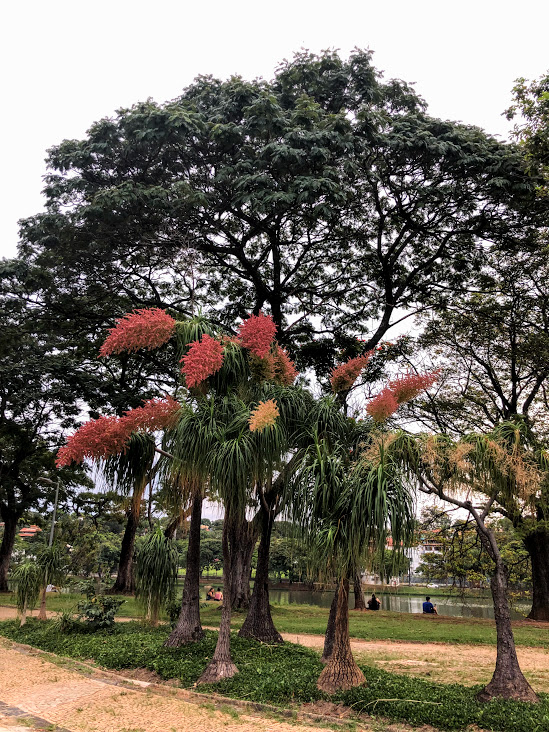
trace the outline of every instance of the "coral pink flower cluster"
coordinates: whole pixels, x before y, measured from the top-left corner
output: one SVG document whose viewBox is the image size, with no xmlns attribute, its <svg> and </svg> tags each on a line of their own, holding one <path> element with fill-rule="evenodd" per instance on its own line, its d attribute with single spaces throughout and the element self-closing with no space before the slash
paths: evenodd
<svg viewBox="0 0 549 732">
<path fill-rule="evenodd" d="M 422 391 L 427 389 L 435 383 L 439 375 L 439 371 L 426 374 L 420 374 L 408 373 L 398 377 L 390 382 L 380 393 L 369 402 L 366 408 L 367 413 L 377 422 L 382 422 L 394 413 L 400 405 L 414 398 Z"/>
<path fill-rule="evenodd" d="M 276 401 L 273 398 L 264 402 L 260 401 L 258 405 L 251 413 L 249 420 L 250 429 L 252 432 L 256 431 L 260 432 L 270 426 L 274 425 L 279 414 L 279 412 Z"/>
<path fill-rule="evenodd" d="M 382 422 L 389 418 L 393 413 L 397 411 L 399 404 L 393 392 L 389 388 L 385 388 L 367 404 L 366 410 L 370 417 L 376 422 Z"/>
<path fill-rule="evenodd" d="M 273 379 L 284 386 L 290 386 L 295 380 L 298 374 L 297 370 L 294 363 L 290 358 L 286 350 L 278 346 L 275 351 L 273 359 Z"/>
<path fill-rule="evenodd" d="M 371 351 L 363 355 L 353 358 L 346 362 L 334 368 L 331 373 L 331 383 L 332 389 L 335 393 L 350 389 L 368 363 L 373 352 Z"/>
<path fill-rule="evenodd" d="M 131 437 L 132 433 L 154 431 L 170 427 L 175 423 L 180 407 L 180 403 L 168 397 L 164 399 L 152 399 L 145 402 L 143 406 L 126 412 L 122 417 L 110 416 L 103 416 L 85 423 L 67 440 L 67 444 L 58 451 L 56 463 L 58 467 L 69 465 L 73 463 L 80 463 L 86 458 L 97 460 L 104 459 L 124 452 Z"/>
<path fill-rule="evenodd" d="M 167 342 L 175 331 L 176 321 L 161 308 L 135 310 L 118 319 L 115 327 L 111 329 L 108 336 L 100 349 L 100 356 L 105 357 L 115 353 L 120 353 L 124 351 L 136 351 L 142 349 L 147 349 L 151 350 L 160 346 Z"/>
<path fill-rule="evenodd" d="M 433 385 L 436 381 L 440 372 L 438 370 L 428 374 L 417 374 L 409 372 L 408 373 L 397 377 L 389 383 L 389 387 L 394 394 L 398 403 L 402 404 L 416 397 L 422 391 L 427 389 Z"/>
<path fill-rule="evenodd" d="M 260 312 L 258 316 L 252 315 L 244 321 L 239 328 L 239 335 L 242 346 L 246 348 L 259 358 L 263 358 L 268 355 L 276 333 L 276 325 L 271 317 L 267 316 Z"/>
<path fill-rule="evenodd" d="M 223 362 L 223 344 L 205 333 L 200 341 L 196 341 L 191 344 L 188 353 L 181 360 L 183 365 L 181 370 L 185 377 L 186 384 L 188 388 L 193 388 L 215 373 L 220 370 Z"/>
</svg>

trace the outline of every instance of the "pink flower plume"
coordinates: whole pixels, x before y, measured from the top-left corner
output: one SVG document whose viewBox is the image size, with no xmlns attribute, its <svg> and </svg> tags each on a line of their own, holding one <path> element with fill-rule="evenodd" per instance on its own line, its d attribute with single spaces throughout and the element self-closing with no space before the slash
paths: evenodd
<svg viewBox="0 0 549 732">
<path fill-rule="evenodd" d="M 220 370 L 223 362 L 223 344 L 205 333 L 200 341 L 196 341 L 191 344 L 188 353 L 181 359 L 183 366 L 181 370 L 185 377 L 186 384 L 188 388 L 193 388 L 215 373 Z"/>
<path fill-rule="evenodd" d="M 122 417 L 110 416 L 103 416 L 85 423 L 72 435 L 67 439 L 67 444 L 58 451 L 56 463 L 58 467 L 69 465 L 74 462 L 81 463 L 86 458 L 97 460 L 104 459 L 123 452 L 127 447 L 132 434 L 136 432 L 152 432 L 170 427 L 175 424 L 180 407 L 179 403 L 168 396 L 164 399 L 152 399 L 145 402 L 143 406 L 125 412 Z"/>
<path fill-rule="evenodd" d="M 118 319 L 115 327 L 111 329 L 108 336 L 100 349 L 100 356 L 105 357 L 113 353 L 130 352 L 142 349 L 152 350 L 166 343 L 172 335 L 176 326 L 176 321 L 161 308 L 135 310 Z"/>
<path fill-rule="evenodd" d="M 239 336 L 243 346 L 249 350 L 258 357 L 263 358 L 268 354 L 276 333 L 276 326 L 271 316 L 267 316 L 260 312 L 258 316 L 252 315 L 244 321 L 239 328 Z"/>
<path fill-rule="evenodd" d="M 394 394 L 390 388 L 386 387 L 375 397 L 367 405 L 366 410 L 370 417 L 376 422 L 383 422 L 397 410 L 399 405 Z"/>
<path fill-rule="evenodd" d="M 387 385 L 392 390 L 399 405 L 411 400 L 430 387 L 435 383 L 439 375 L 439 371 L 425 374 L 418 374 L 409 372 L 406 374 L 398 376 Z"/>
<path fill-rule="evenodd" d="M 334 368 L 331 373 L 331 383 L 332 389 L 335 393 L 347 390 L 352 387 L 362 371 L 367 365 L 373 352 L 371 351 L 363 355 L 353 358 L 342 364 Z"/>
</svg>

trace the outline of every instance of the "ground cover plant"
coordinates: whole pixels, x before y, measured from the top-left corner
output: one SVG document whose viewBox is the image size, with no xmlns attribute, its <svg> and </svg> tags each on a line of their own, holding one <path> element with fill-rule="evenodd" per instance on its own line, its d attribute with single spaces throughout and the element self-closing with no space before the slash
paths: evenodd
<svg viewBox="0 0 549 732">
<path fill-rule="evenodd" d="M 541 732 L 549 727 L 549 696 L 540 693 L 540 704 L 531 705 L 520 702 L 496 700 L 486 704 L 477 703 L 475 696 L 479 687 L 468 688 L 457 684 L 447 685 L 397 675 L 361 664 L 368 685 L 335 695 L 332 699 L 351 706 L 354 711 L 404 721 L 418 725 L 429 724 L 442 729 L 459 730 L 471 725 L 496 732 Z M 103 632 L 61 634 L 53 622 L 41 623 L 31 619 L 22 629 L 15 621 L 0 622 L 0 634 L 17 641 L 68 657 L 93 660 L 100 665 L 110 669 L 147 668 L 165 679 L 177 678 L 183 686 L 192 687 L 206 666 L 215 649 L 217 634 L 208 630 L 203 641 L 175 649 L 163 646 L 169 630 L 164 627 L 146 629 L 135 623 L 120 624 L 112 633 Z M 231 646 L 240 674 L 215 684 L 202 686 L 201 690 L 241 699 L 284 706 L 310 702 L 326 698 L 317 688 L 316 681 L 322 667 L 317 653 L 294 644 L 270 645 L 232 635 Z"/>
</svg>

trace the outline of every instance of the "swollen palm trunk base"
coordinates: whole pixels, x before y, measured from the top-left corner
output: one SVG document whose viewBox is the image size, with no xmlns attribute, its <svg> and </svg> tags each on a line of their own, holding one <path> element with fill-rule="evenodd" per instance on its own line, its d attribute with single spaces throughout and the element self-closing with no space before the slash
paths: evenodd
<svg viewBox="0 0 549 732">
<path fill-rule="evenodd" d="M 231 562 L 232 558 L 229 549 L 230 521 L 226 515 L 223 528 L 223 558 L 224 574 L 223 601 L 220 626 L 218 639 L 212 659 L 198 680 L 197 684 L 208 683 L 214 683 L 226 678 L 230 678 L 239 672 L 236 666 L 232 661 L 230 650 L 230 643 L 231 605 L 230 601 L 231 593 L 231 575 L 232 567 Z M 233 534 L 232 547 L 236 544 Z"/>
<path fill-rule="evenodd" d="M 318 689 L 329 694 L 350 689 L 360 685 L 365 684 L 366 680 L 364 675 L 357 665 L 351 652 L 348 623 L 348 600 L 349 584 L 348 580 L 341 580 L 339 585 L 335 623 L 335 631 L 333 649 L 326 665 L 319 677 L 317 684 Z"/>
</svg>

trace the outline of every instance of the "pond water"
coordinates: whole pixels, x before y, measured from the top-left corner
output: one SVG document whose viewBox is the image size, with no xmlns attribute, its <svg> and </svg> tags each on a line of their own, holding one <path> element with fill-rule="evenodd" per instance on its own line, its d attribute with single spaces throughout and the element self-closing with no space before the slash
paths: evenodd
<svg viewBox="0 0 549 732">
<path fill-rule="evenodd" d="M 482 598 L 472 597 L 463 599 L 454 597 L 445 597 L 441 590 L 437 598 L 437 589 L 429 589 L 428 592 L 440 615 L 455 617 L 468 617 L 493 619 L 493 608 L 491 598 Z M 269 592 L 271 603 L 284 605 L 297 604 L 308 604 L 323 607 L 330 607 L 334 593 L 329 591 L 315 591 L 283 589 L 273 589 Z M 409 595 L 380 589 L 376 594 L 384 610 L 406 613 L 422 613 L 422 604 L 425 599 L 425 594 Z M 529 611 L 528 603 L 518 606 L 519 612 L 512 610 L 512 619 L 520 619 Z M 354 596 L 351 591 L 349 599 L 350 608 L 354 607 Z M 366 592 L 366 600 L 370 596 Z"/>
</svg>

